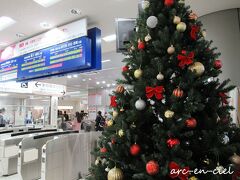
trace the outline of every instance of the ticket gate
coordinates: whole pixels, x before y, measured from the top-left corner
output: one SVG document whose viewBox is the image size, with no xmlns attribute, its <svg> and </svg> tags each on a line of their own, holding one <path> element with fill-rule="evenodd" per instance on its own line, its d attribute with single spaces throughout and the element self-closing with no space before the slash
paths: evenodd
<svg viewBox="0 0 240 180">
<path fill-rule="evenodd" d="M 41 167 L 42 160 L 41 162 L 42 152 L 42 148 L 45 143 L 50 140 L 55 139 L 68 134 L 79 133 L 78 131 L 63 131 L 65 132 L 60 132 L 45 134 L 38 135 L 30 137 L 24 138 L 21 143 L 21 146 L 19 147 L 18 168 L 18 174 L 21 175 L 22 179 L 25 180 L 33 180 L 40 179 L 41 177 Z"/>
<path fill-rule="evenodd" d="M 10 133 L 6 131 L 5 134 L 0 134 L 0 175 L 2 176 L 9 175 L 17 173 L 18 157 L 19 148 L 18 147 L 19 143 L 21 142 L 23 138 L 27 136 L 31 136 L 33 134 L 45 133 L 57 131 L 56 129 L 36 130 L 32 129 L 32 130 L 24 132 Z"/>
<path fill-rule="evenodd" d="M 42 169 L 41 180 L 77 180 L 82 177 L 86 177 L 88 174 L 88 170 L 93 162 L 95 161 L 95 157 L 91 153 L 97 145 L 97 140 L 101 134 L 101 132 L 89 132 L 87 133 L 71 134 L 67 136 L 61 137 L 47 141 L 47 143 L 43 146 L 42 151 Z"/>
</svg>

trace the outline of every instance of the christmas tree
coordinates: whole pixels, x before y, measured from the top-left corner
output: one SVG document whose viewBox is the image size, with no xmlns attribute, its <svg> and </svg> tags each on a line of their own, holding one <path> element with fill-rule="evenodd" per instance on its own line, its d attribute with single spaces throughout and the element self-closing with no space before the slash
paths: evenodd
<svg viewBox="0 0 240 180">
<path fill-rule="evenodd" d="M 118 80 L 118 85 L 111 97 L 111 106 L 113 110 L 113 118 L 107 122 L 107 126 L 99 141 L 99 146 L 94 153 L 97 159 L 95 163 L 90 170 L 91 175 L 89 179 L 98 180 L 130 180 L 134 179 L 143 180 L 166 180 L 170 179 L 191 180 L 226 180 L 238 177 L 238 167 L 240 163 L 240 145 L 239 141 L 240 135 L 239 129 L 233 123 L 229 112 L 233 109 L 228 103 L 228 92 L 235 87 L 228 85 L 229 80 L 220 82 L 218 76 L 221 72 L 222 63 L 218 59 L 221 54 L 216 52 L 217 48 L 212 47 L 212 42 L 205 39 L 206 33 L 196 14 L 185 5 L 184 0 L 144 0 L 142 4 L 143 12 L 141 12 L 137 21 L 137 27 L 135 35 L 129 46 L 124 61 L 127 65 L 122 68 L 123 80 Z"/>
</svg>

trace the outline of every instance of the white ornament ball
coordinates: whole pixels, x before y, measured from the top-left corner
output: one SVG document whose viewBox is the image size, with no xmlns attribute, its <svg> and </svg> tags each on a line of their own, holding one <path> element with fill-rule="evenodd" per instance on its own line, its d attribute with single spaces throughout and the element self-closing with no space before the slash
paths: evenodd
<svg viewBox="0 0 240 180">
<path fill-rule="evenodd" d="M 158 20 L 156 16 L 150 16 L 149 18 L 148 16 L 147 22 L 147 26 L 150 28 L 155 28 L 157 26 L 158 22 Z"/>
<path fill-rule="evenodd" d="M 164 75 L 160 72 L 157 76 L 157 80 L 161 81 L 162 80 L 164 79 Z"/>
<path fill-rule="evenodd" d="M 178 16 L 174 16 L 173 23 L 175 24 L 179 24 L 181 22 L 181 18 Z"/>
<path fill-rule="evenodd" d="M 222 143 L 224 144 L 228 144 L 230 140 L 228 136 L 226 134 L 223 138 Z"/>
<path fill-rule="evenodd" d="M 150 99 L 150 104 L 153 105 L 155 105 L 155 101 L 151 100 Z"/>
<path fill-rule="evenodd" d="M 104 171 L 109 172 L 110 170 L 110 168 L 108 167 L 104 169 L 106 170 Z"/>
<path fill-rule="evenodd" d="M 175 48 L 172 44 L 167 50 L 168 54 L 172 55 L 173 53 L 174 55 L 175 49 Z"/>
<path fill-rule="evenodd" d="M 150 2 L 146 0 L 142 1 L 142 9 L 144 9 L 144 10 L 148 8 L 149 8 L 150 4 Z"/>
<path fill-rule="evenodd" d="M 148 42 L 152 39 L 149 33 L 146 37 L 145 35 L 145 42 Z"/>
<path fill-rule="evenodd" d="M 182 32 L 186 31 L 187 26 L 184 22 L 180 22 L 177 26 L 177 31 Z"/>
<path fill-rule="evenodd" d="M 142 111 L 140 110 L 144 110 L 146 106 L 146 102 L 140 98 L 138 98 L 140 99 L 136 101 L 135 105 L 136 109 Z"/>
<path fill-rule="evenodd" d="M 137 69 L 136 71 L 135 69 L 134 76 L 134 77 L 138 79 L 142 77 L 143 71 L 141 69 Z"/>
</svg>

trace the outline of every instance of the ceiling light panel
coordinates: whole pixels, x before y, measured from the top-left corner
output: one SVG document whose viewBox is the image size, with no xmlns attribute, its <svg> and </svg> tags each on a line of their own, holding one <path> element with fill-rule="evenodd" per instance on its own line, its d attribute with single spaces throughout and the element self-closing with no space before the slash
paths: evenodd
<svg viewBox="0 0 240 180">
<path fill-rule="evenodd" d="M 1 16 L 0 19 L 0 31 L 1 31 L 11 26 L 16 23 L 16 21 L 9 17 L 5 16 Z"/>
<path fill-rule="evenodd" d="M 51 6 L 63 0 L 32 0 L 35 2 L 44 7 L 46 7 L 46 8 Z"/>
<path fill-rule="evenodd" d="M 102 63 L 110 62 L 112 60 L 108 59 L 106 60 L 102 60 Z"/>
<path fill-rule="evenodd" d="M 105 42 L 112 42 L 116 40 L 116 34 L 111 34 L 113 35 L 106 36 L 102 38 Z"/>
</svg>

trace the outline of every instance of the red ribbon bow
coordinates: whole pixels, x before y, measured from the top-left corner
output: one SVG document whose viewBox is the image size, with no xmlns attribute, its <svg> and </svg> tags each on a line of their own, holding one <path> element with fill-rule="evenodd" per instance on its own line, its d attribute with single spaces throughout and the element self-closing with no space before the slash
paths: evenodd
<svg viewBox="0 0 240 180">
<path fill-rule="evenodd" d="M 170 175 L 169 173 L 170 178 L 175 179 L 175 178 L 179 178 L 181 180 L 188 180 L 189 173 L 189 169 L 191 168 L 187 167 L 181 168 L 178 164 L 172 161 L 172 162 L 169 163 Z"/>
<path fill-rule="evenodd" d="M 117 107 L 117 105 L 116 98 L 117 100 L 116 96 L 111 96 L 111 101 L 110 106 L 113 107 Z"/>
<path fill-rule="evenodd" d="M 220 91 L 219 96 L 220 96 L 222 101 L 224 104 L 228 104 L 229 102 L 227 100 L 228 97 L 225 93 L 221 92 Z"/>
<path fill-rule="evenodd" d="M 188 53 L 184 50 L 183 49 L 181 53 L 183 54 L 179 54 L 177 58 L 178 58 L 179 62 L 180 61 L 178 65 L 180 66 L 178 67 L 184 68 L 185 65 L 189 65 L 193 63 L 193 59 L 195 55 L 193 51 L 188 54 L 186 54 Z"/>
<path fill-rule="evenodd" d="M 150 86 L 146 87 L 146 95 L 148 99 L 152 98 L 155 94 L 156 99 L 160 100 L 164 99 L 163 98 L 164 87 L 162 86 L 156 86 L 155 88 L 153 87 L 148 87 Z"/>
<path fill-rule="evenodd" d="M 190 35 L 191 39 L 196 41 L 197 39 L 197 34 L 200 30 L 200 27 L 196 25 L 192 25 L 191 28 L 191 30 Z"/>
</svg>

